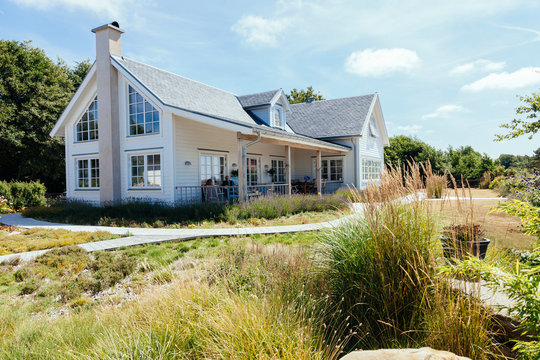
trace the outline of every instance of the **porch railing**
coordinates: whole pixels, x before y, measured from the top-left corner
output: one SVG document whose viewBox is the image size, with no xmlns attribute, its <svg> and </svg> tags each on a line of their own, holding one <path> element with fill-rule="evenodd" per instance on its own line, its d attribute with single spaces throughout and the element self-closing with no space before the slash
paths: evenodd
<svg viewBox="0 0 540 360">
<path fill-rule="evenodd" d="M 209 202 L 227 202 L 238 201 L 239 197 L 239 191 L 238 186 L 204 185 L 206 186 L 176 186 L 176 202 L 182 204 Z M 288 184 L 258 184 L 256 185 L 251 185 L 247 187 L 249 200 L 263 197 L 283 196 L 288 194 Z"/>
</svg>

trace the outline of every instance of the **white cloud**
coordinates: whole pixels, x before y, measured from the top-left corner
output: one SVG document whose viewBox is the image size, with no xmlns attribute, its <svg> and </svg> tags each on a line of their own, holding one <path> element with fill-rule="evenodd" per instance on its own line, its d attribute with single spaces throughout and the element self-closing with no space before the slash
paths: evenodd
<svg viewBox="0 0 540 360">
<path fill-rule="evenodd" d="M 540 84 L 540 68 L 529 67 L 525 67 L 510 73 L 509 72 L 495 73 L 490 74 L 472 83 L 465 85 L 460 89 L 464 91 L 477 92 L 485 90 L 494 90 L 499 89 L 508 90 L 512 90 L 534 85 Z"/>
<path fill-rule="evenodd" d="M 506 62 L 494 62 L 489 60 L 483 59 L 478 59 L 478 60 L 468 63 L 460 65 L 452 69 L 450 73 L 455 75 L 460 74 L 468 73 L 474 71 L 490 72 L 503 70 L 502 69 L 506 66 Z"/>
<path fill-rule="evenodd" d="M 290 26 L 290 20 L 286 18 L 280 19 L 268 19 L 258 16 L 249 15 L 241 18 L 238 22 L 233 25 L 231 29 L 244 38 L 245 42 L 254 46 L 263 46 L 263 45 L 275 47 L 278 43 L 278 37 Z"/>
<path fill-rule="evenodd" d="M 415 124 L 413 125 L 397 126 L 398 133 L 399 132 L 409 134 L 417 134 L 423 128 L 421 125 L 417 125 Z"/>
<path fill-rule="evenodd" d="M 49 10 L 56 7 L 61 6 L 65 7 L 71 10 L 79 9 L 81 10 L 90 11 L 100 15 L 105 15 L 116 19 L 120 18 L 124 18 L 124 12 L 126 5 L 133 2 L 133 0 L 10 0 L 19 5 L 33 8 L 39 10 Z"/>
<path fill-rule="evenodd" d="M 438 108 L 432 113 L 427 114 L 422 116 L 422 119 L 441 118 L 447 118 L 451 116 L 452 114 L 456 113 L 469 112 L 469 110 L 460 105 L 449 104 L 447 105 L 443 105 Z"/>
<path fill-rule="evenodd" d="M 378 77 L 390 74 L 396 72 L 406 72 L 416 67 L 420 63 L 420 59 L 414 50 L 399 48 L 393 48 L 391 49 L 377 49 L 379 50 L 368 49 L 354 52 L 345 60 L 345 68 L 347 72 L 361 76 L 367 76 Z"/>
</svg>

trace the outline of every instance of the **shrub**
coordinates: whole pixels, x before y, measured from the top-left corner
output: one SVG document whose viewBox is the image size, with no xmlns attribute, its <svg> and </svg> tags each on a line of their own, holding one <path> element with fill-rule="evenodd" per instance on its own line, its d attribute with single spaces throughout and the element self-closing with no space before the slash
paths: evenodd
<svg viewBox="0 0 540 360">
<path fill-rule="evenodd" d="M 490 185 L 492 180 L 492 176 L 490 172 L 489 171 L 485 171 L 482 176 L 479 183 L 479 188 L 482 189 L 486 189 L 490 188 Z"/>
<path fill-rule="evenodd" d="M 0 196 L 3 196 L 12 209 L 19 210 L 26 207 L 39 206 L 44 206 L 46 202 L 45 198 L 46 188 L 41 182 L 14 182 L 0 181 Z"/>
</svg>

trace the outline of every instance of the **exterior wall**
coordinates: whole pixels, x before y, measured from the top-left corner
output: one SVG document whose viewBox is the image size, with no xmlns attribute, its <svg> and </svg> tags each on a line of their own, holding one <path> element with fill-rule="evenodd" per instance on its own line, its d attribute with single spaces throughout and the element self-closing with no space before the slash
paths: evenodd
<svg viewBox="0 0 540 360">
<path fill-rule="evenodd" d="M 94 77 L 80 96 L 79 100 L 75 107 L 71 110 L 71 117 L 64 128 L 65 155 L 66 165 L 66 196 L 70 199 L 81 201 L 96 203 L 100 202 L 100 194 L 99 189 L 77 189 L 77 160 L 81 159 L 98 158 L 99 152 L 99 146 L 98 141 L 75 142 L 76 136 L 76 125 L 96 95 L 97 89 L 96 78 Z"/>
<path fill-rule="evenodd" d="M 175 130 L 175 158 L 174 169 L 176 182 L 176 186 L 197 186 L 201 185 L 200 178 L 200 156 L 202 153 L 226 155 L 227 160 L 227 168 L 226 173 L 231 177 L 232 163 L 239 164 L 238 151 L 238 144 L 236 132 L 201 123 L 185 118 L 179 116 L 173 115 L 173 119 Z M 271 159 L 281 158 L 286 160 L 286 155 L 285 146 L 271 144 L 260 142 L 247 148 L 248 157 L 256 157 L 260 159 L 262 174 L 261 183 L 267 183 L 271 182 L 271 176 L 265 173 L 265 165 L 271 166 Z M 187 161 L 192 165 L 185 165 Z"/>
<path fill-rule="evenodd" d="M 374 117 L 372 116 L 370 120 L 371 126 L 375 133 L 375 137 L 372 136 L 369 131 L 369 124 L 367 121 L 363 132 L 363 136 L 359 138 L 358 142 L 359 158 L 360 182 L 360 188 L 364 188 L 368 185 L 369 181 L 363 180 L 362 165 L 362 159 L 371 160 L 376 160 L 381 161 L 381 172 L 384 168 L 384 147 L 382 141 L 380 132 L 378 128 Z"/>
<path fill-rule="evenodd" d="M 271 124 L 270 123 L 270 108 L 269 106 L 261 108 L 250 110 L 253 114 L 259 118 L 267 125 Z"/>
</svg>

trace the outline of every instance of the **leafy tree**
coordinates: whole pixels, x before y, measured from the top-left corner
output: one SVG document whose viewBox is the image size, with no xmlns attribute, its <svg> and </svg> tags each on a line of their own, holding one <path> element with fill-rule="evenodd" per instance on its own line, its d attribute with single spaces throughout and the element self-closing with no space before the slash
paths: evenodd
<svg viewBox="0 0 540 360">
<path fill-rule="evenodd" d="M 424 163 L 429 160 L 435 172 L 444 172 L 447 168 L 446 158 L 444 152 L 436 149 L 428 144 L 414 137 L 410 137 L 403 135 L 390 138 L 390 146 L 385 148 L 385 161 L 387 165 L 397 166 L 401 166 L 405 164 L 409 161 L 414 161 L 420 163 Z"/>
<path fill-rule="evenodd" d="M 92 65 L 92 62 L 88 59 L 75 63 L 77 64 L 71 69 L 68 68 L 68 73 L 73 84 L 75 90 L 77 90 L 80 85 L 89 71 Z"/>
<path fill-rule="evenodd" d="M 312 87 L 313 86 L 308 86 L 305 91 L 304 89 L 298 90 L 295 88 L 291 90 L 290 94 L 286 94 L 288 101 L 292 104 L 297 103 L 301 103 L 310 102 L 311 97 L 312 98 L 317 101 L 320 100 L 325 100 L 323 96 L 319 92 L 315 92 Z"/>
<path fill-rule="evenodd" d="M 533 152 L 533 155 L 530 160 L 530 167 L 533 168 L 540 169 L 540 147 Z"/>
<path fill-rule="evenodd" d="M 32 46 L 30 42 L 24 42 L 0 40 L 0 147 L 2 151 L 0 162 L 0 180 L 39 180 L 45 183 L 49 191 L 63 191 L 65 179 L 64 145 L 61 139 L 49 137 L 49 133 L 73 94 L 75 85 L 79 85 L 87 67 L 87 62 L 80 62 L 73 71 L 60 61 L 56 64 L 40 49 Z"/>
<path fill-rule="evenodd" d="M 476 151 L 470 146 L 467 146 L 454 149 L 451 146 L 448 150 L 448 158 L 450 166 L 450 172 L 458 181 L 462 177 L 467 180 L 478 179 L 482 176 L 485 171 L 492 171 L 495 167 L 495 162 L 486 154 L 483 155 Z"/>
<path fill-rule="evenodd" d="M 519 119 L 515 119 L 508 123 L 500 126 L 504 128 L 511 130 L 506 134 L 501 135 L 495 134 L 496 141 L 501 141 L 505 139 L 511 139 L 519 137 L 523 135 L 528 135 L 528 139 L 532 139 L 535 134 L 540 130 L 540 94 L 536 93 L 532 93 L 531 95 L 525 96 L 520 96 L 520 99 L 524 104 L 520 106 L 515 110 L 518 115 L 526 115 L 525 120 Z"/>
</svg>

